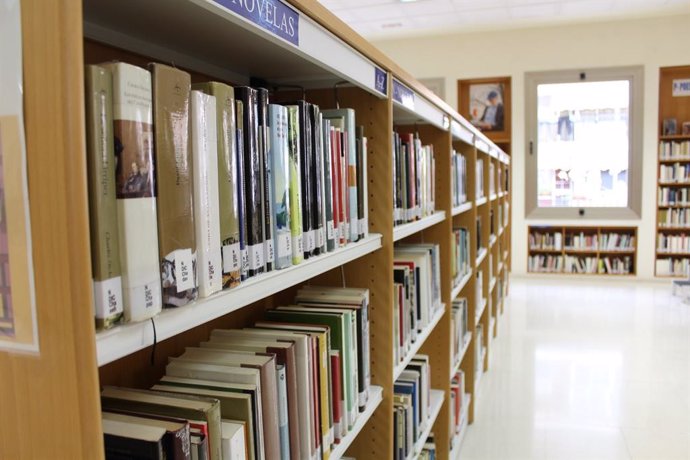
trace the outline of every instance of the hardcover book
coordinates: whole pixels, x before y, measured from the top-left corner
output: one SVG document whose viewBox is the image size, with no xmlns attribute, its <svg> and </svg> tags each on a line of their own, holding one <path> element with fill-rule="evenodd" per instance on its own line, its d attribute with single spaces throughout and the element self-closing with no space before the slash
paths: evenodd
<svg viewBox="0 0 690 460">
<path fill-rule="evenodd" d="M 196 253 L 193 200 L 191 145 L 189 129 L 191 78 L 188 73 L 162 64 L 154 63 L 149 66 L 152 73 L 153 83 L 154 125 L 154 154 L 156 169 L 159 252 L 163 301 L 163 306 L 176 307 L 185 305 L 197 298 Z"/>
<path fill-rule="evenodd" d="M 104 446 L 106 458 L 119 459 L 123 459 L 127 458 L 145 460 L 163 460 L 167 458 L 163 448 L 163 439 L 166 433 L 165 428 L 137 424 L 133 422 L 127 422 L 109 419 L 104 417 L 102 420 L 102 424 L 104 436 Z"/>
<path fill-rule="evenodd" d="M 326 239 L 326 248 L 328 252 L 333 251 L 336 247 L 336 241 L 333 206 L 334 184 L 332 169 L 332 146 L 331 142 L 332 138 L 330 121 L 322 118 L 322 138 L 323 166 L 324 178 L 323 182 L 324 186 L 324 204 Z"/>
<path fill-rule="evenodd" d="M 257 96 L 257 112 L 259 141 L 260 177 L 261 181 L 262 197 L 261 203 L 262 207 L 263 228 L 264 254 L 266 271 L 272 271 L 275 257 L 274 229 L 273 220 L 274 216 L 273 203 L 273 193 L 272 164 L 269 160 L 268 156 L 269 148 L 269 101 L 268 90 L 264 88 L 256 88 Z"/>
<path fill-rule="evenodd" d="M 190 426 L 187 420 L 175 418 L 140 414 L 133 412 L 102 412 L 102 419 L 149 427 L 163 428 L 165 433 L 162 439 L 162 446 L 167 458 L 177 460 L 191 460 L 190 443 Z"/>
<path fill-rule="evenodd" d="M 310 114 L 310 104 L 302 100 L 297 102 L 295 106 L 288 106 L 288 108 L 297 107 L 297 115 L 296 120 L 299 127 L 297 142 L 299 146 L 301 183 L 303 248 L 303 253 L 304 259 L 308 259 L 315 254 L 316 243 L 315 238 L 314 214 L 313 191 L 314 186 L 312 178 L 312 171 L 314 167 L 313 158 L 312 139 L 312 130 Z"/>
<path fill-rule="evenodd" d="M 241 100 L 235 99 L 236 125 L 236 140 L 237 154 L 236 158 L 238 167 L 238 179 L 235 185 L 238 198 L 238 208 L 240 244 L 240 276 L 242 281 L 246 280 L 249 276 L 249 259 L 247 243 L 248 225 L 246 214 L 247 207 L 246 194 L 246 183 L 245 178 L 247 173 L 244 160 L 244 152 L 245 148 L 244 143 L 245 132 L 244 117 L 244 104 Z"/>
<path fill-rule="evenodd" d="M 275 267 L 280 269 L 292 266 L 292 244 L 290 212 L 290 164 L 288 138 L 288 110 L 283 106 L 273 104 L 269 106 L 269 148 L 268 160 L 272 167 L 272 183 L 273 235 L 275 243 Z"/>
<path fill-rule="evenodd" d="M 158 259 L 157 208 L 154 181 L 151 74 L 147 70 L 125 63 L 102 64 L 113 73 L 113 129 L 116 164 L 116 184 L 118 231 L 125 321 L 142 321 L 157 315 L 162 309 L 160 274 Z"/>
<path fill-rule="evenodd" d="M 322 118 L 318 106 L 314 104 L 309 104 L 309 124 L 311 128 L 311 139 L 307 140 L 311 143 L 311 174 L 310 178 L 312 186 L 312 223 L 315 241 L 314 255 L 318 255 L 326 252 L 326 237 L 324 225 L 324 205 L 323 162 L 323 152 L 321 128 Z"/>
<path fill-rule="evenodd" d="M 113 89 L 111 72 L 103 67 L 89 65 L 85 67 L 86 89 L 86 119 L 87 153 L 90 227 L 90 239 L 92 251 L 92 271 L 94 287 L 94 304 L 96 324 L 97 329 L 108 329 L 121 321 L 123 314 L 122 282 L 119 250 L 117 212 L 115 185 L 115 160 L 113 142 L 113 115 L 112 111 Z"/>
<path fill-rule="evenodd" d="M 192 91 L 191 96 L 192 130 L 192 145 L 194 177 L 194 205 L 199 271 L 199 292 L 202 297 L 206 297 L 222 289 L 222 269 L 218 197 L 216 107 L 215 97 L 205 94 L 200 91 Z"/>
<path fill-rule="evenodd" d="M 244 160 L 244 185 L 246 205 L 244 217 L 246 222 L 247 237 L 246 243 L 248 270 L 248 277 L 252 277 L 265 271 L 265 249 L 263 237 L 265 233 L 262 203 L 263 196 L 258 114 L 258 96 L 255 89 L 248 87 L 235 87 L 236 101 L 242 105 L 242 129 Z M 240 114 L 238 109 L 238 124 Z"/>
<path fill-rule="evenodd" d="M 301 133 L 299 119 L 299 108 L 296 106 L 287 106 L 288 114 L 288 137 L 289 159 L 289 186 L 290 194 L 289 198 L 290 214 L 290 225 L 292 240 L 292 260 L 293 264 L 300 264 L 304 258 L 303 229 L 302 190 L 300 141 Z"/>
<path fill-rule="evenodd" d="M 193 89 L 202 91 L 216 97 L 216 106 L 218 181 L 220 235 L 222 251 L 222 280 L 223 288 L 230 288 L 238 286 L 241 281 L 240 215 L 240 190 L 238 189 L 243 172 L 240 168 L 237 149 L 234 88 L 222 83 L 213 82 L 192 85 Z"/>
</svg>

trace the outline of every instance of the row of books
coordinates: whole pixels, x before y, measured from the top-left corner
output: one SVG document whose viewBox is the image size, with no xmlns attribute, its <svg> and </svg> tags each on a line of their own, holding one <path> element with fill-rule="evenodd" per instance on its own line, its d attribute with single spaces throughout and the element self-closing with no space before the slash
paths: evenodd
<svg viewBox="0 0 690 460">
<path fill-rule="evenodd" d="M 469 229 L 462 227 L 453 229 L 452 236 L 451 255 L 451 277 L 453 281 L 453 286 L 456 286 L 470 271 L 473 264 L 470 260 L 470 240 Z"/>
<path fill-rule="evenodd" d="M 658 212 L 658 225 L 661 227 L 690 227 L 690 209 L 660 209 Z"/>
<path fill-rule="evenodd" d="M 332 448 L 351 430 L 367 403 L 370 383 L 369 356 L 368 290 L 352 288 L 328 288 L 305 286 L 298 291 L 294 305 L 278 307 L 265 313 L 265 320 L 259 321 L 251 328 L 213 331 L 209 340 L 196 347 L 188 347 L 181 356 L 169 358 L 165 376 L 150 390 L 137 390 L 109 387 L 102 392 L 102 410 L 183 418 L 204 435 L 208 442 L 208 459 L 244 458 L 255 459 L 328 459 Z M 226 457 L 223 453 L 222 419 L 232 420 L 243 425 L 247 457 Z M 174 452 L 168 452 L 167 458 L 178 458 Z"/>
<path fill-rule="evenodd" d="M 489 162 L 489 191 L 490 195 L 494 195 L 496 192 L 496 170 L 495 165 L 493 162 Z"/>
<path fill-rule="evenodd" d="M 529 246 L 530 250 L 562 250 L 562 233 L 532 231 L 529 235 Z"/>
<path fill-rule="evenodd" d="M 670 165 L 660 165 L 659 170 L 659 179 L 660 183 L 671 183 L 686 182 L 690 181 L 690 164 L 684 163 L 677 163 Z"/>
<path fill-rule="evenodd" d="M 422 450 L 417 458 L 419 460 L 436 460 L 437 456 L 437 450 L 433 432 L 427 437 L 427 439 L 423 446 Z"/>
<path fill-rule="evenodd" d="M 394 384 L 393 408 L 394 412 L 393 422 L 394 426 L 394 447 L 393 458 L 397 460 L 406 460 L 414 451 L 415 444 L 419 441 L 428 424 L 433 422 L 430 420 L 431 410 L 431 380 L 429 360 L 429 355 L 418 354 L 414 356 Z"/>
<path fill-rule="evenodd" d="M 656 273 L 657 276 L 677 276 L 690 277 L 690 258 L 679 258 L 663 257 L 661 258 L 657 258 L 655 263 Z"/>
<path fill-rule="evenodd" d="M 601 233 L 600 238 L 600 250 L 617 251 L 615 250 L 626 251 L 633 250 L 635 247 L 635 236 L 628 233 L 608 232 L 610 233 Z"/>
<path fill-rule="evenodd" d="M 475 355 L 475 379 L 480 379 L 484 371 L 484 357 L 486 353 L 486 349 L 484 339 L 484 326 L 481 322 L 476 325 L 474 339 L 476 341 L 474 345 Z M 475 383 L 475 389 L 477 389 L 477 385 Z"/>
<path fill-rule="evenodd" d="M 478 322 L 482 314 L 485 307 L 486 298 L 484 296 L 483 291 L 484 280 L 483 271 L 478 270 L 475 276 L 475 295 L 476 300 L 475 311 L 475 321 Z"/>
<path fill-rule="evenodd" d="M 603 257 L 598 260 L 598 274 L 605 274 L 628 275 L 634 273 L 633 258 L 629 256 L 624 256 L 620 257 Z"/>
<path fill-rule="evenodd" d="M 586 234 L 583 232 L 577 233 L 579 234 L 567 233 L 565 235 L 565 244 L 566 250 L 596 250 L 598 246 L 598 234 Z"/>
<path fill-rule="evenodd" d="M 467 192 L 467 164 L 466 157 L 462 154 L 454 150 L 453 149 L 451 156 L 451 180 L 452 202 L 453 207 L 459 206 L 468 201 Z"/>
<path fill-rule="evenodd" d="M 564 273 L 571 273 L 592 274 L 597 273 L 598 265 L 598 258 L 589 256 L 585 257 L 579 256 L 572 256 L 566 255 L 564 259 Z"/>
<path fill-rule="evenodd" d="M 659 158 L 662 160 L 690 160 L 690 141 L 661 141 L 659 147 Z"/>
<path fill-rule="evenodd" d="M 690 236 L 683 234 L 672 235 L 662 234 L 658 234 L 657 239 L 657 251 L 660 252 L 672 252 L 670 253 L 686 252 L 690 253 Z"/>
<path fill-rule="evenodd" d="M 475 200 L 487 196 L 485 195 L 484 180 L 484 159 L 478 157 L 475 166 Z"/>
<path fill-rule="evenodd" d="M 462 430 L 466 428 L 468 424 L 466 402 L 466 388 L 465 375 L 464 371 L 460 370 L 453 376 L 452 375 L 450 390 L 450 438 L 452 439 L 456 436 L 460 435 Z"/>
<path fill-rule="evenodd" d="M 433 145 L 423 145 L 417 133 L 398 133 L 393 131 L 393 185 L 394 223 L 397 225 L 418 220 L 434 213 L 435 209 L 435 163 Z"/>
<path fill-rule="evenodd" d="M 366 139 L 352 109 L 323 110 L 302 100 L 286 105 L 271 104 L 266 88 L 233 87 L 215 82 L 192 84 L 189 73 L 161 64 L 152 64 L 146 69 L 118 62 L 86 67 L 87 135 L 92 256 L 97 327 L 109 328 L 121 320 L 140 321 L 156 315 L 163 307 L 178 307 L 226 288 L 232 288 L 258 274 L 287 267 L 367 236 L 366 201 Z"/>
<path fill-rule="evenodd" d="M 666 187 L 660 187 L 658 191 L 658 206 L 664 206 L 685 205 L 690 206 L 690 188 Z"/>
<path fill-rule="evenodd" d="M 562 255 L 530 255 L 528 258 L 528 271 L 538 273 L 558 273 L 563 271 L 564 260 Z"/>
<path fill-rule="evenodd" d="M 465 338 L 469 329 L 468 303 L 465 297 L 453 299 L 451 306 L 451 362 L 455 366 L 460 362 L 465 343 Z"/>
<path fill-rule="evenodd" d="M 394 359 L 396 364 L 403 361 L 414 343 L 418 340 L 418 336 L 429 324 L 436 313 L 442 308 L 440 282 L 440 259 L 439 244 L 417 244 L 413 245 L 399 245 L 394 248 L 393 276 L 394 280 L 394 344 Z"/>
</svg>

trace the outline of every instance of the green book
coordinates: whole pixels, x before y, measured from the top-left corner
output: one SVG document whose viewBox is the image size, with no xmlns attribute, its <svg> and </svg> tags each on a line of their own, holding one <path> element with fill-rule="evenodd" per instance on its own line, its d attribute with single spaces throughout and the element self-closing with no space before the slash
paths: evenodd
<svg viewBox="0 0 690 460">
<path fill-rule="evenodd" d="M 297 106 L 288 106 L 288 137 L 289 159 L 289 185 L 290 227 L 292 239 L 292 260 L 293 264 L 298 264 L 302 262 L 304 254 L 301 197 L 301 191 L 302 181 L 300 169 L 300 141 L 299 118 L 299 110 Z"/>
<path fill-rule="evenodd" d="M 123 306 L 121 268 L 120 262 L 115 181 L 115 162 L 112 107 L 113 99 L 112 73 L 101 66 L 87 65 L 85 69 L 87 156 L 90 226 L 90 239 L 92 251 L 92 273 L 94 285 L 94 304 L 96 325 L 97 329 L 109 329 L 123 319 Z"/>
</svg>

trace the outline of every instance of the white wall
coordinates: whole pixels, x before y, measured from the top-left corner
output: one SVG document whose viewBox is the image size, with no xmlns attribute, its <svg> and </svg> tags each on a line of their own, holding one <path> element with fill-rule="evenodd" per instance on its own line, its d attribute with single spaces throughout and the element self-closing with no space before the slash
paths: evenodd
<svg viewBox="0 0 690 460">
<path fill-rule="evenodd" d="M 658 105 L 658 81 L 659 67 L 690 64 L 690 14 L 671 17 L 509 30 L 402 39 L 374 42 L 378 47 L 418 78 L 442 77 L 446 79 L 447 102 L 457 109 L 457 79 L 502 76 L 512 76 L 512 185 L 513 189 L 512 226 L 513 273 L 525 273 L 527 264 L 527 224 L 576 224 L 582 221 L 538 221 L 525 219 L 525 175 L 524 72 L 633 65 L 644 65 L 644 104 L 642 216 L 639 220 L 597 221 L 601 225 L 638 225 L 638 277 L 653 278 L 654 271 L 656 200 L 656 164 Z"/>
</svg>

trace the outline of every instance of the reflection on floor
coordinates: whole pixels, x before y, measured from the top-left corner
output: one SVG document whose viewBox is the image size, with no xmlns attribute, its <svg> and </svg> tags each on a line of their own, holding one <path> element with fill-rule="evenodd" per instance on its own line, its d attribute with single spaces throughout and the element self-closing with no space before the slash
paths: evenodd
<svg viewBox="0 0 690 460">
<path fill-rule="evenodd" d="M 499 322 L 499 338 L 492 343 L 491 368 L 482 380 L 475 422 L 469 429 L 461 453 L 461 459 L 652 459 L 657 460 L 690 459 L 690 307 L 671 295 L 670 283 L 615 282 L 512 277 L 508 304 Z"/>
</svg>

